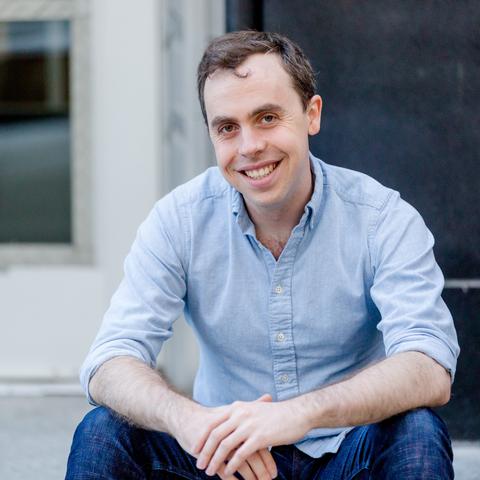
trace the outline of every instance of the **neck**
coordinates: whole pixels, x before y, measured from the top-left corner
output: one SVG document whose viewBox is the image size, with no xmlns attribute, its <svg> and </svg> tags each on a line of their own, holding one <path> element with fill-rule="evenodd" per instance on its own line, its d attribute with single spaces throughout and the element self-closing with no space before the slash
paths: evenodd
<svg viewBox="0 0 480 480">
<path fill-rule="evenodd" d="M 311 198 L 313 191 L 313 174 L 309 171 L 310 176 L 307 183 L 308 187 L 303 190 L 303 192 L 295 195 L 287 206 L 280 206 L 277 208 L 270 206 L 266 208 L 245 204 L 250 217 L 255 226 L 257 237 L 260 232 L 264 236 L 281 241 L 288 239 L 292 230 L 299 222 L 303 214 L 305 206 Z"/>
</svg>

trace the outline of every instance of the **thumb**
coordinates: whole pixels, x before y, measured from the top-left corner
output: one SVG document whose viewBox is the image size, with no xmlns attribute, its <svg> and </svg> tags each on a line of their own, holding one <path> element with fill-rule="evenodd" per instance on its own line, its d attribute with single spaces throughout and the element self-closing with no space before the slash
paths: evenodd
<svg viewBox="0 0 480 480">
<path fill-rule="evenodd" d="M 264 394 L 256 400 L 254 401 L 259 402 L 272 402 L 273 400 L 272 396 L 269 394 Z"/>
</svg>

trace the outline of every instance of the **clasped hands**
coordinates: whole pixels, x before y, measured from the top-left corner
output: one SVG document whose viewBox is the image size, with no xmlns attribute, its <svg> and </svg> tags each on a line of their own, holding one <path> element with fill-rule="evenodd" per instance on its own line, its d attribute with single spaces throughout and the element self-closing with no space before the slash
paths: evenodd
<svg viewBox="0 0 480 480">
<path fill-rule="evenodd" d="M 172 427 L 171 432 L 183 448 L 197 459 L 197 468 L 205 470 L 207 474 L 212 476 L 216 474 L 223 480 L 235 480 L 234 473 L 239 472 L 245 480 L 256 480 L 271 479 L 277 477 L 277 468 L 268 447 L 291 444 L 302 438 L 312 428 L 291 401 L 273 402 L 271 396 L 267 394 L 252 402 L 236 401 L 229 405 L 213 408 L 208 408 L 191 402 L 181 413 Z"/>
</svg>

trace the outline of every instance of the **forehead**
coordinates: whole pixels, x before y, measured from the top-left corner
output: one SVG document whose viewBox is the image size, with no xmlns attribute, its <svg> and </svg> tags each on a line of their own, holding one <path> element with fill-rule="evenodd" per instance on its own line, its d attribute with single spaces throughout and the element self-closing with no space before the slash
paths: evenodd
<svg viewBox="0 0 480 480">
<path fill-rule="evenodd" d="M 214 72 L 205 82 L 204 96 L 207 115 L 211 119 L 211 110 L 227 110 L 232 106 L 247 105 L 258 101 L 276 103 L 280 101 L 294 101 L 301 98 L 293 87 L 292 79 L 285 69 L 281 59 L 277 54 L 270 53 L 253 54 L 234 70 L 230 69 L 221 69 Z"/>
</svg>

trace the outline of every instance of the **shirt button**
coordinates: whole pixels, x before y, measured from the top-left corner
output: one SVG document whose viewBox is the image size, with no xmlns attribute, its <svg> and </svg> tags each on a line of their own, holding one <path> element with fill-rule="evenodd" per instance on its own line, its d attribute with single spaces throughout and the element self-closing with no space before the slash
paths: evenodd
<svg viewBox="0 0 480 480">
<path fill-rule="evenodd" d="M 283 342 L 285 339 L 285 335 L 282 333 L 278 333 L 276 337 L 276 340 L 279 342 Z"/>
<path fill-rule="evenodd" d="M 289 379 L 289 376 L 287 374 L 283 374 L 280 378 L 280 379 L 282 383 L 287 383 Z"/>
<path fill-rule="evenodd" d="M 277 285 L 275 288 L 275 293 L 280 294 L 283 292 L 283 287 L 281 285 Z"/>
</svg>

